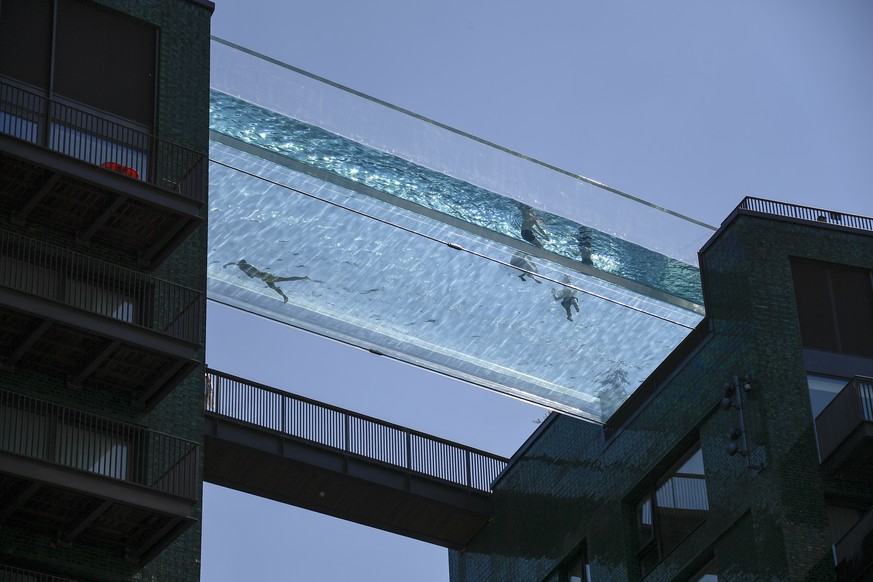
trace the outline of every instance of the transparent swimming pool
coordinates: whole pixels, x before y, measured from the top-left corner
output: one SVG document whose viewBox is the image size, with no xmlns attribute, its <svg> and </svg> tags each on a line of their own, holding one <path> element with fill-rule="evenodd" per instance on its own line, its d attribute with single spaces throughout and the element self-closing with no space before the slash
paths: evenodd
<svg viewBox="0 0 873 582">
<path fill-rule="evenodd" d="M 702 318 L 698 271 L 689 264 L 560 215 L 535 206 L 550 237 L 539 250 L 520 237 L 520 209 L 523 202 L 398 156 L 396 150 L 375 148 L 261 106 L 256 97 L 229 96 L 220 82 L 212 94 L 209 241 L 209 298 L 586 419 L 604 420 Z M 571 302 L 561 305 L 561 293 L 576 295 L 579 311 Z M 514 263 L 539 274 L 533 277 L 512 267 Z"/>
</svg>

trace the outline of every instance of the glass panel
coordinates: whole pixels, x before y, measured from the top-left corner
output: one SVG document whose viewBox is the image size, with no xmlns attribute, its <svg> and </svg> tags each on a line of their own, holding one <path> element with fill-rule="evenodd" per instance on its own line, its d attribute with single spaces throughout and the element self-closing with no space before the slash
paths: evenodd
<svg viewBox="0 0 873 582">
<path fill-rule="evenodd" d="M 606 420 L 703 317 L 702 301 L 696 253 L 714 229 L 587 180 L 219 41 L 212 42 L 209 248 L 209 298 L 586 419 Z"/>
<path fill-rule="evenodd" d="M 809 374 L 807 377 L 813 418 L 816 418 L 841 390 L 845 387 L 849 380 L 848 378 L 834 378 Z"/>
<path fill-rule="evenodd" d="M 587 574 L 588 566 L 585 558 L 583 554 L 570 568 L 568 572 L 568 582 L 586 582 L 588 579 Z"/>
<path fill-rule="evenodd" d="M 125 15 L 120 15 L 81 2 L 63 1 L 58 3 L 54 78 L 54 88 L 57 93 L 99 109 L 142 124 L 148 128 L 153 128 L 155 87 L 156 29 L 150 25 Z"/>
<path fill-rule="evenodd" d="M 692 265 L 697 265 L 697 251 L 714 231 L 713 227 L 664 210 L 596 182 L 538 161 L 329 82 L 284 64 L 213 38 L 212 48 L 211 85 L 222 93 L 240 98 L 285 118 L 292 118 L 384 152 L 391 152 L 403 159 L 557 216 L 565 217 L 580 224 Z M 278 138 L 276 145 L 282 146 L 281 135 L 269 135 L 251 127 L 240 127 L 241 138 L 254 140 Z M 297 144 L 286 143 L 292 150 Z"/>
<path fill-rule="evenodd" d="M 642 547 L 651 541 L 654 536 L 652 505 L 651 496 L 647 496 L 637 504 L 636 512 L 637 530 L 637 537 L 638 547 Z"/>
<path fill-rule="evenodd" d="M 656 516 L 661 555 L 668 553 L 699 525 L 705 520 L 708 504 L 702 457 L 702 451 L 698 448 L 656 491 Z"/>
<path fill-rule="evenodd" d="M 348 182 L 326 175 L 314 175 L 217 143 L 212 144 L 210 178 L 209 298 L 482 385 L 583 418 L 606 419 L 702 318 L 697 312 L 586 273 L 551 259 L 524 252 L 506 240 L 424 211 L 414 211 L 369 191 L 361 193 Z M 470 252 L 449 247 L 448 241 Z"/>
<path fill-rule="evenodd" d="M 715 561 L 712 560 L 699 572 L 691 578 L 689 582 L 717 582 L 718 578 L 715 568 Z"/>
</svg>

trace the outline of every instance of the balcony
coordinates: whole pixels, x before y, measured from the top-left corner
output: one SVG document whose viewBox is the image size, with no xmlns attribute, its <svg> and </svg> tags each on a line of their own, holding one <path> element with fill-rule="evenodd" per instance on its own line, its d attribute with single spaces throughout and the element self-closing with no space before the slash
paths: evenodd
<svg viewBox="0 0 873 582">
<path fill-rule="evenodd" d="M 197 366 L 196 353 L 201 343 L 203 296 L 198 291 L 18 235 L 0 230 L 0 368 L 33 368 L 64 374 L 72 387 L 79 387 L 85 383 L 132 391 L 134 404 L 150 409 Z"/>
<path fill-rule="evenodd" d="M 191 509 L 198 496 L 197 462 L 199 449 L 197 443 L 6 391 L 0 391 L 0 527 L 34 532 L 55 537 L 59 546 L 85 545 L 107 550 L 131 563 L 144 564 L 192 524 Z"/>
<path fill-rule="evenodd" d="M 16 582 L 75 582 L 72 580 L 47 574 L 0 564 L 0 580 Z"/>
<path fill-rule="evenodd" d="M 825 474 L 840 479 L 868 484 L 873 481 L 873 378 L 856 376 L 838 394 L 816 419 L 816 429 L 818 437 L 820 457 Z"/>
<path fill-rule="evenodd" d="M 837 577 L 840 582 L 854 582 L 864 580 L 870 580 L 873 575 L 873 511 L 869 511 L 834 547 L 835 557 L 837 564 Z"/>
<path fill-rule="evenodd" d="M 26 90 L 0 77 L 0 210 L 7 212 L 15 223 L 39 224 L 73 233 L 80 242 L 96 241 L 136 255 L 145 267 L 154 267 L 175 249 L 202 220 L 198 215 L 207 198 L 207 161 L 205 155 L 153 136 L 100 112 L 91 111 Z"/>
</svg>

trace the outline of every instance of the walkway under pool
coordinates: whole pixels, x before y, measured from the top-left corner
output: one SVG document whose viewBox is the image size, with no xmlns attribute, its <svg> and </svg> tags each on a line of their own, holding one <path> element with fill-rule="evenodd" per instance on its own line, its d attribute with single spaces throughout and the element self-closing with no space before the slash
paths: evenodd
<svg viewBox="0 0 873 582">
<path fill-rule="evenodd" d="M 520 236 L 521 201 L 409 160 L 394 149 L 372 147 L 256 104 L 254 98 L 230 97 L 214 77 L 211 110 L 209 253 L 209 299 L 458 378 L 585 419 L 603 421 L 634 390 L 703 317 L 699 277 L 696 266 L 539 207 L 534 208 L 550 238 L 538 249 Z M 575 295 L 579 303 L 561 302 L 561 296 Z"/>
</svg>

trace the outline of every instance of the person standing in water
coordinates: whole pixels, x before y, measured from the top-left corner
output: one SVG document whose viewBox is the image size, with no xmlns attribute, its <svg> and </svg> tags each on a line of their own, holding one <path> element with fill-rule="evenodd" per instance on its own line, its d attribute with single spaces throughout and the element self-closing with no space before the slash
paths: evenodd
<svg viewBox="0 0 873 582">
<path fill-rule="evenodd" d="M 280 288 L 275 284 L 280 282 L 291 281 L 310 280 L 309 276 L 297 277 L 282 277 L 271 274 L 261 270 L 244 260 L 226 263 L 223 268 L 231 265 L 235 265 L 249 277 L 259 279 L 265 282 L 266 285 L 278 293 L 283 299 L 284 304 L 288 302 L 288 298 Z"/>
<path fill-rule="evenodd" d="M 573 322 L 572 312 L 571 308 L 575 308 L 576 313 L 580 312 L 579 302 L 576 294 L 576 290 L 569 286 L 571 283 L 569 276 L 564 275 L 562 281 L 565 285 L 558 291 L 552 287 L 551 292 L 555 301 L 560 301 L 566 312 L 567 319 Z"/>
<path fill-rule="evenodd" d="M 538 239 L 549 240 L 549 236 L 542 227 L 541 221 L 534 213 L 531 207 L 524 205 L 521 208 L 522 218 L 521 235 L 524 240 L 537 247 L 542 248 L 542 242 Z"/>
</svg>

